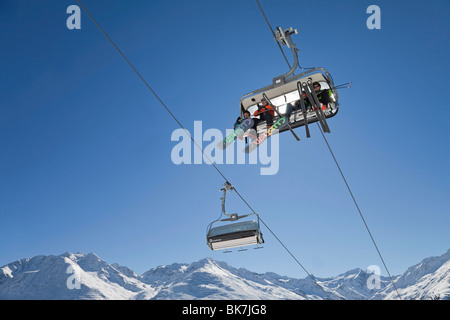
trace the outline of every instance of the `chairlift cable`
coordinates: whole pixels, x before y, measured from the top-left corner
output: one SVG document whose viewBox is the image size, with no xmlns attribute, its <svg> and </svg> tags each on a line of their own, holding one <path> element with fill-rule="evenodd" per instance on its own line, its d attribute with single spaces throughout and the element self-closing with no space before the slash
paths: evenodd
<svg viewBox="0 0 450 320">
<path fill-rule="evenodd" d="M 324 140 L 337 167 L 346 186 L 356 207 L 359 214 L 371 239 L 376 250 L 389 276 L 391 282 L 399 298 L 401 299 L 401 295 L 400 295 L 391 275 L 387 266 L 379 249 L 367 223 L 354 196 L 346 179 L 334 154 L 320 126 L 318 126 Z"/>
<path fill-rule="evenodd" d="M 256 1 L 261 12 L 272 34 L 275 39 L 276 37 L 275 33 L 273 30 L 264 11 L 261 6 L 258 0 L 256 0 Z M 279 48 L 285 60 L 289 67 L 290 69 L 291 67 L 291 66 L 280 44 L 278 41 L 276 41 Z M 299 64 L 299 68 L 303 70 L 307 70 L 314 69 L 317 67 L 303 67 L 300 65 Z"/>
<path fill-rule="evenodd" d="M 174 114 L 166 105 L 162 100 L 151 87 L 143 77 L 125 55 L 103 29 L 95 19 L 84 6 L 79 0 L 76 1 L 98 28 L 111 43 L 118 52 L 150 91 L 157 99 L 164 108 L 183 130 L 187 133 L 191 140 L 213 166 L 225 181 L 229 183 L 229 180 L 225 176 L 218 168 L 214 163 L 204 152 L 204 151 L 197 143 L 190 133 L 184 127 Z M 328 294 L 325 290 L 306 269 L 292 253 L 288 249 L 283 243 L 276 235 L 260 217 L 261 221 L 268 230 L 294 259 L 299 265 L 312 279 L 323 291 L 327 296 L 329 298 Z M 252 212 L 256 214 L 256 213 L 253 209 L 240 193 L 234 188 L 235 192 L 239 197 L 247 206 Z"/>
<path fill-rule="evenodd" d="M 114 42 L 98 23 L 85 7 L 81 3 L 79 0 L 77 0 L 78 3 L 83 9 L 100 30 L 124 59 L 127 63 L 138 76 L 145 85 L 151 92 L 165 109 L 170 115 L 177 123 L 188 135 L 194 144 L 201 150 L 203 154 L 213 166 L 222 177 L 225 181 L 229 182 L 226 178 L 221 172 L 210 158 L 204 153 L 202 149 L 197 143 L 188 130 L 186 130 L 182 124 L 151 87 L 143 77 L 125 55 L 118 47 Z"/>
<path fill-rule="evenodd" d="M 389 276 L 391 282 L 399 298 L 402 299 L 400 294 L 395 284 L 387 266 L 371 232 L 369 227 L 361 211 L 346 179 L 333 152 L 321 128 L 320 127 L 319 123 L 316 123 L 334 160 L 337 167 L 341 175 L 357 209 L 362 220 L 366 228 L 378 254 Z M 273 34 L 273 30 L 258 0 L 256 0 L 257 3 L 265 19 L 268 26 Z M 278 45 L 284 56 L 284 53 L 277 40 Z M 346 85 L 350 86 L 351 82 L 342 85 Z M 290 66 L 289 62 L 288 64 L 289 68 Z"/>
<path fill-rule="evenodd" d="M 286 246 L 276 235 L 269 227 L 260 216 L 260 220 L 268 230 L 283 247 L 296 262 L 304 271 L 327 296 L 329 298 L 330 298 L 328 294 L 320 284 L 318 283 L 313 275 L 309 273 L 306 269 L 294 255 Z M 255 212 L 253 209 L 250 205 L 238 191 L 234 186 L 234 190 L 238 196 L 247 206 L 254 214 Z"/>
<path fill-rule="evenodd" d="M 276 37 L 276 35 L 275 33 L 270 25 L 270 24 L 258 0 L 256 0 L 256 1 L 263 16 L 275 40 Z M 281 51 L 284 58 L 290 69 L 291 67 L 291 66 L 281 46 L 279 42 L 277 41 L 278 46 L 280 50 Z"/>
</svg>

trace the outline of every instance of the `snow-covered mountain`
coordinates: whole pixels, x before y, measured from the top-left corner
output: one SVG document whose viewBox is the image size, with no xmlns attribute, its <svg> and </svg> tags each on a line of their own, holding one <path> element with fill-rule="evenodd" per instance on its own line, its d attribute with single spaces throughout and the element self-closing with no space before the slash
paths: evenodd
<svg viewBox="0 0 450 320">
<path fill-rule="evenodd" d="M 94 254 L 77 254 L 67 253 L 57 256 L 38 256 L 13 262 L 0 268 L 0 299 L 112 299 L 116 300 L 129 299 L 171 299 L 175 300 L 196 299 L 212 299 L 219 300 L 228 299 L 265 300 L 343 299 L 347 300 L 366 299 L 397 299 L 397 290 L 404 299 L 450 299 L 450 249 L 445 255 L 425 259 L 420 263 L 409 268 L 404 274 L 394 277 L 395 289 L 387 277 L 373 278 L 375 274 L 359 269 L 355 269 L 332 278 L 300 279 L 291 278 L 272 273 L 258 274 L 242 268 L 237 269 L 225 263 L 206 258 L 190 264 L 175 264 L 154 268 L 138 276 L 134 271 L 124 266 L 107 263 Z"/>
</svg>

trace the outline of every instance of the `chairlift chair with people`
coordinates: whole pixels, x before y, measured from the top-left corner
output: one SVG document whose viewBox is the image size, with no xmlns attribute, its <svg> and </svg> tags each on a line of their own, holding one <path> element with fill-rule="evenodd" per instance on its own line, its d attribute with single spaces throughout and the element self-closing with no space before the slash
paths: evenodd
<svg viewBox="0 0 450 320">
<path fill-rule="evenodd" d="M 308 124 L 319 121 L 322 127 L 325 132 L 330 132 L 326 119 L 330 118 L 336 115 L 339 109 L 338 93 L 331 76 L 325 68 L 313 68 L 294 76 L 294 72 L 298 66 L 298 51 L 291 39 L 291 35 L 298 32 L 291 28 L 283 31 L 279 26 L 277 30 L 276 40 L 282 45 L 286 45 L 292 50 L 294 58 L 294 64 L 288 73 L 282 75 L 274 78 L 272 84 L 244 95 L 240 100 L 240 110 L 241 116 L 245 111 L 249 111 L 251 115 L 258 109 L 258 105 L 263 98 L 275 107 L 276 114 L 274 118 L 274 122 L 279 118 L 286 116 L 289 118 L 289 125 L 279 130 L 282 132 L 289 130 L 296 136 L 292 129 L 303 126 L 307 126 L 307 135 L 309 138 L 309 133 Z M 325 93 L 329 95 L 327 103 L 322 105 L 313 84 L 320 84 L 320 93 Z M 257 128 L 257 132 L 265 131 L 267 127 L 263 121 L 259 121 Z"/>
</svg>

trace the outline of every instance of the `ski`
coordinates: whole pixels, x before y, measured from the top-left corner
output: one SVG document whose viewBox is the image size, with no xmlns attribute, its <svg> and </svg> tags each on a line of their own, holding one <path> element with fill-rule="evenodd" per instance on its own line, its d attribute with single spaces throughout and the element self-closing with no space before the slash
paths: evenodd
<svg viewBox="0 0 450 320">
<path fill-rule="evenodd" d="M 301 85 L 306 95 L 309 102 L 310 102 L 311 108 L 315 112 L 316 116 L 322 127 L 324 130 L 324 124 L 321 116 L 319 113 L 318 108 L 316 108 L 315 102 L 309 90 L 309 88 L 305 81 Z"/>
<path fill-rule="evenodd" d="M 308 80 L 308 83 L 303 82 L 302 86 L 305 88 L 305 91 L 308 98 L 312 106 L 314 111 L 315 111 L 321 125 L 324 132 L 326 132 L 330 133 L 330 130 L 327 124 L 326 119 L 326 118 L 321 107 L 321 104 L 318 99 L 312 84 L 311 80 Z"/>
<path fill-rule="evenodd" d="M 237 138 L 242 136 L 248 129 L 252 128 L 252 127 L 254 123 L 253 119 L 249 117 L 250 118 L 246 118 L 237 126 L 236 126 L 234 130 L 229 134 L 220 142 L 216 145 L 219 149 L 224 150 L 236 140 Z"/>
<path fill-rule="evenodd" d="M 259 136 L 249 135 L 252 139 L 252 140 L 243 150 L 243 152 L 247 153 L 251 153 L 252 152 L 259 147 L 259 145 L 268 139 L 276 130 L 280 130 L 281 129 L 287 125 L 289 121 L 287 117 L 283 116 L 283 117 L 277 120 L 267 131 L 260 134 Z"/>
<path fill-rule="evenodd" d="M 311 95 L 312 95 L 315 102 L 318 110 L 322 118 L 323 122 L 325 126 L 324 131 L 329 133 L 331 132 L 327 123 L 325 114 L 323 111 L 322 104 L 319 100 L 316 93 L 312 83 L 312 81 L 310 78 L 307 83 L 310 89 Z"/>
<path fill-rule="evenodd" d="M 267 96 L 263 92 L 263 97 L 274 110 L 277 114 L 280 119 L 282 118 L 282 116 L 276 107 L 272 104 Z M 286 125 L 287 125 L 290 131 L 294 137 L 297 141 L 300 141 L 300 139 L 293 130 L 291 126 L 289 124 L 289 119 L 287 116 L 287 121 Z"/>
<path fill-rule="evenodd" d="M 297 82 L 297 88 L 299 93 L 301 109 L 303 115 L 307 138 L 310 138 L 310 133 L 308 123 L 307 114 L 307 110 L 305 105 L 305 101 L 303 95 L 302 87 L 300 82 Z"/>
</svg>

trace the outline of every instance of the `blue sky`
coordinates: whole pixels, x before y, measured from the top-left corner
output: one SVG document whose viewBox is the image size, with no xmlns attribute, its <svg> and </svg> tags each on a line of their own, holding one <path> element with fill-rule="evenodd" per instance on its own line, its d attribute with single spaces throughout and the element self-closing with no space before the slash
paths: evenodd
<svg viewBox="0 0 450 320">
<path fill-rule="evenodd" d="M 270 271 L 298 278 L 307 276 L 264 227 L 265 249 L 227 254 L 210 251 L 205 242 L 206 226 L 219 216 L 222 178 L 210 165 L 176 165 L 171 162 L 172 132 L 179 127 L 152 95 L 83 11 L 81 15 L 81 30 L 66 29 L 67 7 L 77 1 L 0 2 L 0 35 L 4 45 L 0 55 L 2 85 L 0 91 L 0 266 L 24 257 L 72 252 L 95 252 L 106 261 L 123 264 L 141 274 L 150 268 L 175 262 L 191 262 L 207 256 L 258 272 Z M 320 1 L 260 0 L 272 26 L 294 27 L 300 31 L 294 38 L 302 67 L 323 66 L 332 74 L 336 84 L 352 81 L 352 88 L 340 90 L 341 111 L 329 123 L 332 132 L 327 137 L 392 275 L 399 274 L 425 257 L 443 254 L 450 246 L 448 117 L 450 113 L 447 98 L 449 42 L 449 1 Z M 289 71 L 255 1 L 116 1 L 84 0 L 84 4 L 185 127 L 192 132 L 195 121 L 203 121 L 203 128 L 229 129 L 237 117 L 240 96 L 271 83 L 272 78 Z M 260 176 L 260 165 L 218 165 L 226 176 L 305 267 L 315 276 L 332 276 L 354 268 L 382 264 L 316 125 L 311 128 L 312 137 L 306 140 L 303 128 L 296 130 L 302 140 L 297 143 L 289 133 L 280 134 L 280 169 L 276 176 Z M 381 9 L 381 30 L 367 30 L 367 6 L 377 4 Z M 227 205 L 229 211 L 245 213 L 249 210 L 235 194 L 230 194 Z"/>
</svg>

